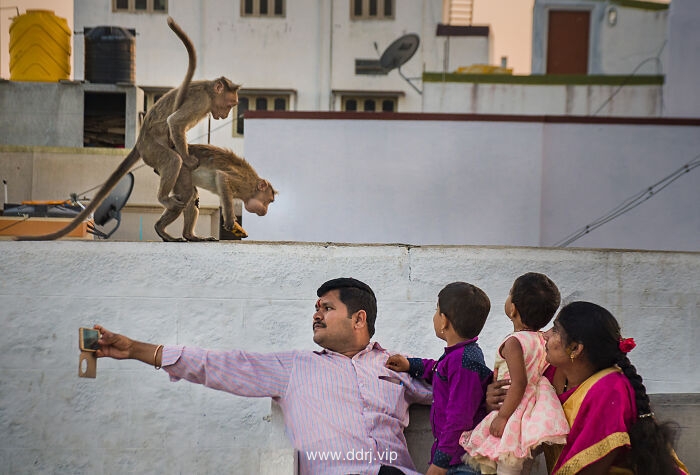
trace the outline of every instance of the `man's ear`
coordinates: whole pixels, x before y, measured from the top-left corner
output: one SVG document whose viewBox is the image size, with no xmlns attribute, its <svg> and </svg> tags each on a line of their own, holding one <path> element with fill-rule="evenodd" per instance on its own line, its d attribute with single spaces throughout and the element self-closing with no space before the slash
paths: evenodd
<svg viewBox="0 0 700 475">
<path fill-rule="evenodd" d="M 367 315 L 365 310 L 360 310 L 354 313 L 353 316 L 353 324 L 354 328 L 359 328 L 366 327 L 367 323 Z"/>
</svg>

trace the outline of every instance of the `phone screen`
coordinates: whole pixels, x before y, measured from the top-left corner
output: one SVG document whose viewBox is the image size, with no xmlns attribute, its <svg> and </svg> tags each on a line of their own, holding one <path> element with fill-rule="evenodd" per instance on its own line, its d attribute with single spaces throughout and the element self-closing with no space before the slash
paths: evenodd
<svg viewBox="0 0 700 475">
<path fill-rule="evenodd" d="M 81 339 L 82 349 L 87 350 L 95 350 L 99 349 L 98 340 L 100 335 L 98 330 L 86 328 L 81 328 Z"/>
</svg>

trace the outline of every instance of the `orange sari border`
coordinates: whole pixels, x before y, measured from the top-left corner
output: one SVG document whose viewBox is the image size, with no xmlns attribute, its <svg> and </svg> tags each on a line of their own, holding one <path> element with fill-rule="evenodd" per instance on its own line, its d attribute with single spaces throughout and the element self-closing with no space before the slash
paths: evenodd
<svg viewBox="0 0 700 475">
<path fill-rule="evenodd" d="M 572 475 L 577 473 L 585 467 L 601 459 L 615 449 L 630 444 L 629 434 L 625 432 L 618 432 L 609 435 L 604 439 L 592 446 L 576 454 L 562 465 L 556 473 L 556 475 Z M 614 467 L 619 470 L 614 473 L 633 475 L 633 471 Z"/>
<path fill-rule="evenodd" d="M 616 367 L 611 367 L 600 371 L 591 376 L 580 385 L 576 389 L 563 404 L 563 409 L 570 426 L 572 426 L 577 416 L 582 403 L 591 387 L 595 385 L 598 381 L 609 374 L 622 371 Z"/>
</svg>

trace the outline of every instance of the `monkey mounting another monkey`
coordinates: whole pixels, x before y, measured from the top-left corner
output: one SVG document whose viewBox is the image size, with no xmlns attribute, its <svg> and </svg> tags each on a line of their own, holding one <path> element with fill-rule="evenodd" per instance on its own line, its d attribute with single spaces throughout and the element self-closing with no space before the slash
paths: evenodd
<svg viewBox="0 0 700 475">
<path fill-rule="evenodd" d="M 247 233 L 237 224 L 234 207 L 234 199 L 242 200 L 247 211 L 262 216 L 267 214 L 269 204 L 273 202 L 277 192 L 267 180 L 260 178 L 251 165 L 244 159 L 235 155 L 232 151 L 209 145 L 199 144 L 189 144 L 189 151 L 199 162 L 199 166 L 189 174 L 180 176 L 173 191 L 179 196 L 188 197 L 184 209 L 183 238 L 176 238 L 168 234 L 165 230 L 183 211 L 166 209 L 155 226 L 156 232 L 165 241 L 216 241 L 214 237 L 202 238 L 193 234 L 199 213 L 197 187 L 205 189 L 219 196 L 221 203 L 224 228 L 241 237 L 246 237 Z"/>
<path fill-rule="evenodd" d="M 154 104 L 146 114 L 134 148 L 110 176 L 89 204 L 69 225 L 58 231 L 49 234 L 33 236 L 16 236 L 15 240 L 53 240 L 65 236 L 91 215 L 121 179 L 135 164 L 140 157 L 148 165 L 159 172 L 160 180 L 157 196 L 160 203 L 168 210 L 181 213 L 187 202 L 175 194 L 171 195 L 179 176 L 183 176 L 186 181 L 191 172 L 198 164 L 197 159 L 189 154 L 185 133 L 210 113 L 216 119 L 227 118 L 232 107 L 238 103 L 239 86 L 223 76 L 214 80 L 191 81 L 196 67 L 196 54 L 191 40 L 170 16 L 167 23 L 184 44 L 188 52 L 188 67 L 186 75 L 180 87 L 170 91 Z M 170 147 L 171 141 L 175 150 Z"/>
</svg>

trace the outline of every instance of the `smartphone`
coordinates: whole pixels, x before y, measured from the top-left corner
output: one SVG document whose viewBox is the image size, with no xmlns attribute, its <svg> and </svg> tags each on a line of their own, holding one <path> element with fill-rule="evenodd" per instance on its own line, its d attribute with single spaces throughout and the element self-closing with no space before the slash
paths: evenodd
<svg viewBox="0 0 700 475">
<path fill-rule="evenodd" d="M 100 334 L 98 330 L 90 328 L 81 327 L 79 330 L 79 343 L 81 351 L 88 351 L 93 352 L 99 349 L 98 341 Z"/>
</svg>

